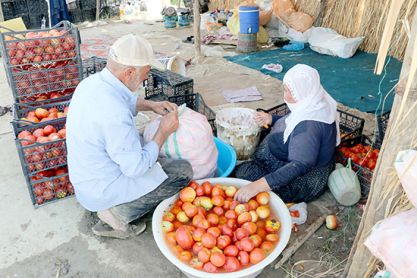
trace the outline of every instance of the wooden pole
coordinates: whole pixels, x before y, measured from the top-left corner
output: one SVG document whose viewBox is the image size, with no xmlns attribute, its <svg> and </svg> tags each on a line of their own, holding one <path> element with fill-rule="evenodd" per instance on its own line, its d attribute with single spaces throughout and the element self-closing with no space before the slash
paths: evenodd
<svg viewBox="0 0 417 278">
<path fill-rule="evenodd" d="M 194 27 L 194 38 L 195 54 L 195 58 L 197 62 L 199 62 L 201 58 L 201 41 L 200 26 L 201 22 L 200 9 L 200 4 L 199 0 L 194 0 L 193 7 Z"/>
<path fill-rule="evenodd" d="M 417 115 L 417 75 L 411 77 L 413 80 L 410 91 L 406 100 L 404 98 L 405 83 L 409 76 L 412 59 L 417 59 L 417 57 L 412 57 L 417 36 L 417 12 L 415 12 L 411 30 L 411 36 L 406 51 L 400 76 L 400 83 L 396 89 L 396 93 L 385 138 L 378 161 L 377 166 L 374 171 L 374 176 L 368 201 L 347 263 L 343 277 L 349 277 L 353 278 L 362 277 L 370 277 L 368 269 L 375 259 L 364 245 L 364 243 L 375 223 L 385 218 L 393 213 L 391 205 L 399 201 L 402 191 L 400 183 L 393 166 L 396 156 L 399 151 L 415 147 L 417 144 L 416 133 L 417 135 L 417 127 L 415 123 L 415 115 Z M 391 190 L 387 199 L 386 192 L 389 187 Z M 400 109 L 404 102 L 404 110 Z"/>
<path fill-rule="evenodd" d="M 0 1 L 0 22 L 3 22 L 4 21 L 4 17 L 1 3 L 3 1 Z"/>
<path fill-rule="evenodd" d="M 100 18 L 100 5 L 101 7 L 100 3 L 100 0 L 96 0 L 96 20 L 97 22 Z"/>
</svg>

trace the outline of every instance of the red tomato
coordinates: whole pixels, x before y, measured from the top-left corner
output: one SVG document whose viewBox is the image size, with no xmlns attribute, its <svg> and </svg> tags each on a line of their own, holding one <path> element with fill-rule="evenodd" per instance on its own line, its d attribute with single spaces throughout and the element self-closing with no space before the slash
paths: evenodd
<svg viewBox="0 0 417 278">
<path fill-rule="evenodd" d="M 211 249 L 212 248 L 216 245 L 216 239 L 213 235 L 209 233 L 205 233 L 202 237 L 202 241 L 201 241 L 204 247 Z"/>
<path fill-rule="evenodd" d="M 197 258 L 193 258 L 190 263 L 190 265 L 194 268 L 198 270 L 202 270 L 203 268 L 203 262 L 202 262 Z"/>
<path fill-rule="evenodd" d="M 376 164 L 375 160 L 371 159 L 370 159 L 367 164 L 366 167 L 370 169 L 370 170 L 374 170 L 376 166 Z"/>
<path fill-rule="evenodd" d="M 174 245 L 176 244 L 176 240 L 175 238 L 176 232 L 170 232 L 166 234 L 166 239 L 168 242 L 169 243 Z"/>
<path fill-rule="evenodd" d="M 242 228 L 238 228 L 235 232 L 235 233 L 237 240 L 243 240 L 241 239 L 245 238 L 249 236 L 249 231 L 246 229 Z"/>
<path fill-rule="evenodd" d="M 239 251 L 238 256 L 238 258 L 241 264 L 244 265 L 248 265 L 250 262 L 250 258 L 249 253 L 248 253 L 245 251 Z"/>
<path fill-rule="evenodd" d="M 222 233 L 223 235 L 227 235 L 231 237 L 233 237 L 233 231 L 229 226 L 225 225 L 223 226 L 222 227 Z"/>
<path fill-rule="evenodd" d="M 232 230 L 236 230 L 237 226 L 237 221 L 234 219 L 228 219 L 226 225 L 229 226 Z"/>
<path fill-rule="evenodd" d="M 207 219 L 209 223 L 213 226 L 214 226 L 218 225 L 219 221 L 219 219 L 218 215 L 213 213 L 209 213 L 207 216 Z"/>
<path fill-rule="evenodd" d="M 247 230 L 248 230 L 249 234 L 251 234 L 251 235 L 256 233 L 257 229 L 257 225 L 255 223 L 251 222 L 247 222 L 243 224 L 242 227 L 243 228 Z"/>
<path fill-rule="evenodd" d="M 360 159 L 357 154 L 352 154 L 350 158 L 351 158 L 354 163 L 359 164 L 360 163 Z"/>
<path fill-rule="evenodd" d="M 175 238 L 179 246 L 180 246 L 184 249 L 191 249 L 194 244 L 194 242 L 193 238 L 189 229 L 188 229 L 184 226 L 180 226 L 176 231 L 176 236 Z"/>
<path fill-rule="evenodd" d="M 213 188 L 211 193 L 212 197 L 217 196 L 219 196 L 224 197 L 225 195 L 224 191 L 221 188 L 215 187 Z M 223 202 L 224 204 L 224 200 L 223 198 Z"/>
<path fill-rule="evenodd" d="M 220 207 L 224 205 L 224 200 L 223 196 L 219 195 L 215 195 L 212 197 L 212 201 L 213 205 L 218 206 Z M 212 190 L 214 190 L 218 189 L 216 188 L 214 189 Z"/>
<path fill-rule="evenodd" d="M 263 240 L 258 234 L 254 234 L 256 235 L 252 235 L 248 238 L 250 238 L 254 244 L 254 247 L 259 247 L 261 244 Z"/>
<path fill-rule="evenodd" d="M 230 245 L 228 246 L 224 249 L 224 253 L 226 256 L 230 256 L 235 257 L 238 255 L 239 251 L 239 249 L 234 245 Z"/>
<path fill-rule="evenodd" d="M 205 230 L 201 228 L 196 228 L 192 233 L 192 234 L 194 241 L 200 242 L 201 240 L 202 235 L 205 233 Z"/>
<path fill-rule="evenodd" d="M 260 248 L 254 248 L 250 253 L 250 261 L 252 264 L 256 264 L 263 260 L 265 257 L 265 256 L 262 249 Z"/>
<path fill-rule="evenodd" d="M 187 251 L 182 251 L 179 256 L 180 260 L 184 262 L 190 262 L 192 258 L 192 256 L 191 252 Z"/>
<path fill-rule="evenodd" d="M 203 248 L 198 254 L 198 258 L 201 262 L 205 263 L 209 262 L 211 254 L 211 253 L 207 248 Z"/>
<path fill-rule="evenodd" d="M 241 265 L 239 261 L 236 257 L 232 257 L 228 256 L 227 258 L 226 256 L 226 261 L 224 265 L 224 269 L 229 272 L 233 272 L 239 270 L 241 267 Z"/>
<path fill-rule="evenodd" d="M 226 210 L 225 216 L 226 218 L 231 219 L 236 219 L 237 217 L 237 213 L 233 210 L 228 210 L 227 212 Z"/>
<path fill-rule="evenodd" d="M 199 185 L 197 182 L 193 181 L 192 181 L 187 185 L 190 187 L 194 189 L 195 191 Z"/>
<path fill-rule="evenodd" d="M 247 237 L 245 238 L 244 238 L 239 242 L 241 242 L 242 250 L 249 252 L 251 252 L 255 247 L 255 246 L 252 240 Z"/>
<path fill-rule="evenodd" d="M 279 236 L 276 234 L 269 234 L 266 236 L 266 240 L 273 242 L 275 242 L 279 241 Z"/>
<path fill-rule="evenodd" d="M 206 196 L 210 196 L 212 191 L 212 187 L 211 183 L 207 181 L 208 182 L 205 182 L 201 185 L 203 186 L 204 192 Z"/>
<path fill-rule="evenodd" d="M 215 252 L 214 254 L 213 252 L 210 258 L 210 261 L 213 265 L 217 267 L 221 267 L 225 264 L 226 260 L 226 256 L 223 254 L 219 252 Z"/>
<path fill-rule="evenodd" d="M 229 210 L 232 202 L 234 200 L 225 200 L 224 203 L 223 207 L 225 210 Z"/>
<path fill-rule="evenodd" d="M 203 267 L 204 271 L 211 273 L 217 272 L 217 267 L 212 264 L 211 262 L 206 262 L 208 263 L 205 263 Z"/>
<path fill-rule="evenodd" d="M 222 235 L 217 238 L 217 247 L 223 250 L 224 249 L 230 245 L 232 240 L 231 240 L 230 236 L 224 235 Z"/>
<path fill-rule="evenodd" d="M 195 188 L 197 198 L 198 197 L 204 196 L 205 192 L 204 193 L 204 188 L 201 186 L 199 186 Z"/>
<path fill-rule="evenodd" d="M 264 241 L 261 245 L 261 249 L 263 250 L 264 254 L 270 254 L 274 248 L 274 244 L 272 242 L 268 241 Z"/>
<path fill-rule="evenodd" d="M 222 225 L 223 225 L 227 224 L 227 220 L 228 220 L 226 217 L 222 215 L 222 216 L 219 217 L 219 226 Z"/>
<path fill-rule="evenodd" d="M 215 207 L 214 206 L 213 211 L 216 215 L 220 216 L 224 215 L 224 209 L 221 207 Z"/>
<path fill-rule="evenodd" d="M 194 244 L 192 249 L 194 254 L 196 255 L 205 247 L 203 247 L 201 242 L 198 242 L 194 243 Z"/>
<path fill-rule="evenodd" d="M 216 238 L 220 236 L 221 234 L 221 230 L 217 227 L 211 227 L 207 229 L 207 233 L 208 233 L 212 235 Z"/>
</svg>

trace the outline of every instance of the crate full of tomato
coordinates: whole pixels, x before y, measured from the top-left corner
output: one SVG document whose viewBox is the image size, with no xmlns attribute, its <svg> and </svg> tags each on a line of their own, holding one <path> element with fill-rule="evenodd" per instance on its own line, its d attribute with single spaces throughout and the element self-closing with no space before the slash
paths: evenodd
<svg viewBox="0 0 417 278">
<path fill-rule="evenodd" d="M 27 120 L 13 120 L 12 125 L 16 138 L 15 140 L 22 168 L 31 196 L 34 205 L 40 205 L 46 202 L 65 197 L 73 194 L 73 189 L 68 177 L 67 164 L 67 153 L 65 141 L 66 135 L 66 131 L 65 127 L 66 117 L 52 119 L 47 117 L 53 114 L 63 113 L 57 112 L 57 108 L 51 108 L 47 110 L 43 108 L 38 108 L 34 111 L 29 111 L 28 114 L 33 112 L 33 117 L 37 119 L 41 119 L 39 123 L 28 122 Z M 65 113 L 67 109 L 63 108 Z"/>
<path fill-rule="evenodd" d="M 352 169 L 357 172 L 359 181 L 360 181 L 362 194 L 364 196 L 368 196 L 369 192 L 374 170 L 375 169 L 379 154 L 379 149 L 375 148 L 373 142 L 367 137 L 361 134 L 361 136 L 342 142 L 341 146 L 337 149 L 337 161 L 345 165 L 346 165 L 349 158 L 351 159 L 352 163 Z"/>
<path fill-rule="evenodd" d="M 82 67 L 80 55 L 79 36 L 78 29 L 69 22 L 64 21 L 50 29 L 21 31 L 19 32 L 11 31 L 0 34 L 3 58 L 9 84 L 11 88 L 16 102 L 27 102 L 40 101 L 48 99 L 53 99 L 72 94 L 78 84 L 82 78 Z"/>
</svg>

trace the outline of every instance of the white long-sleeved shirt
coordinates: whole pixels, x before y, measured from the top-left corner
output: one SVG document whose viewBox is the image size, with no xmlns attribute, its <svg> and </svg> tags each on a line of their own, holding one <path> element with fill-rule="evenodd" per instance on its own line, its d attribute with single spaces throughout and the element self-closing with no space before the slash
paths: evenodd
<svg viewBox="0 0 417 278">
<path fill-rule="evenodd" d="M 135 95 L 108 70 L 105 69 L 99 73 L 91 76 L 80 83 L 75 92 L 71 101 L 67 118 L 67 140 L 69 176 L 75 190 L 75 195 L 82 206 L 91 211 L 100 211 L 124 203 L 132 201 L 152 191 L 168 177 L 157 162 L 159 146 L 153 140 L 142 147 L 139 133 L 135 126 L 134 119 L 136 108 L 137 95 Z"/>
</svg>

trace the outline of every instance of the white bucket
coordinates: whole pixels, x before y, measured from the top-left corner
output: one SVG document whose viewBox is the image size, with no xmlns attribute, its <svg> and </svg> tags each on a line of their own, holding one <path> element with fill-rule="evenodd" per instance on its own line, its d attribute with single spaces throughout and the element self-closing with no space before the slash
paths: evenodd
<svg viewBox="0 0 417 278">
<path fill-rule="evenodd" d="M 163 215 L 165 214 L 178 198 L 178 194 L 160 203 L 153 214 L 152 223 L 152 230 L 155 241 L 160 250 L 166 258 L 183 272 L 187 277 L 204 278 L 251 278 L 255 277 L 261 273 L 263 269 L 269 265 L 279 256 L 286 246 L 289 240 L 291 233 L 291 227 L 292 223 L 288 208 L 280 198 L 274 193 L 270 191 L 270 208 L 274 215 L 276 215 L 281 223 L 281 228 L 279 232 L 279 236 L 280 240 L 274 250 L 263 260 L 257 264 L 241 270 L 239 271 L 227 273 L 210 273 L 198 270 L 193 268 L 176 257 L 166 242 L 164 233 L 161 226 Z M 250 183 L 249 181 L 231 178 L 214 178 L 210 179 L 196 181 L 200 184 L 205 181 L 209 181 L 213 184 L 232 185 L 239 188 Z"/>
<path fill-rule="evenodd" d="M 165 70 L 166 69 L 181 75 L 185 77 L 186 75 L 186 65 L 185 67 L 186 62 L 185 60 L 177 56 L 168 56 L 166 57 L 161 57 L 157 59 L 160 62 L 165 66 Z"/>
<path fill-rule="evenodd" d="M 218 138 L 233 146 L 236 151 L 238 160 L 247 160 L 254 152 L 259 142 L 261 128 L 255 123 L 255 110 L 246 108 L 228 108 L 220 110 L 216 115 L 216 125 Z"/>
</svg>

